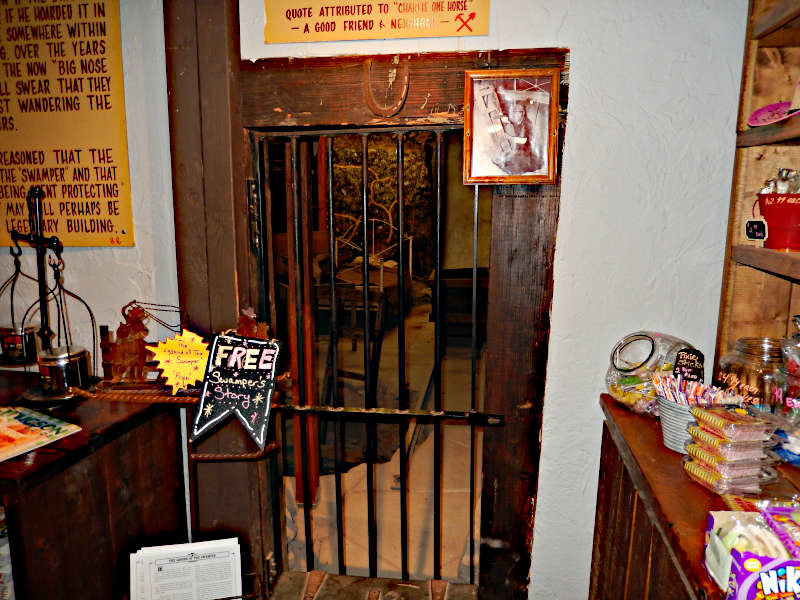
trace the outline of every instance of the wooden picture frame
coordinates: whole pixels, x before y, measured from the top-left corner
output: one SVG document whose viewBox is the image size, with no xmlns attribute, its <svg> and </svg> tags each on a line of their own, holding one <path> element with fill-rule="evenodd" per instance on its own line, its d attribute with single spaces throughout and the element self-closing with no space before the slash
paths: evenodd
<svg viewBox="0 0 800 600">
<path fill-rule="evenodd" d="M 557 126 L 560 76 L 560 69 L 556 68 L 465 71 L 464 140 L 463 179 L 465 184 L 503 184 L 522 183 L 545 184 L 554 183 L 556 179 Z"/>
</svg>

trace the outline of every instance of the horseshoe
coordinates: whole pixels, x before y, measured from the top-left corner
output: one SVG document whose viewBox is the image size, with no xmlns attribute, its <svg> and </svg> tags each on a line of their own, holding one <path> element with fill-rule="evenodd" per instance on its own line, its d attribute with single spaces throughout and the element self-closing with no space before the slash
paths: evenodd
<svg viewBox="0 0 800 600">
<path fill-rule="evenodd" d="M 393 116 L 399 112 L 403 106 L 408 93 L 410 77 L 409 70 L 409 62 L 407 58 L 391 65 L 395 72 L 395 76 L 386 87 L 386 91 L 398 85 L 400 86 L 399 96 L 390 104 L 382 104 L 376 99 L 373 91 L 372 70 L 373 58 L 368 58 L 364 63 L 363 84 L 365 100 L 369 108 L 375 115 L 386 118 Z"/>
</svg>

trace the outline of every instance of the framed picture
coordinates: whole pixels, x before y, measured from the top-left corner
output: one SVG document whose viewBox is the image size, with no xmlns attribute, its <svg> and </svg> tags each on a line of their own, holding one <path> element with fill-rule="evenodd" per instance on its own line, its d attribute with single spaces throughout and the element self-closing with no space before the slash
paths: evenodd
<svg viewBox="0 0 800 600">
<path fill-rule="evenodd" d="M 464 149 L 463 180 L 465 184 L 555 183 L 556 177 L 557 120 L 560 70 L 556 68 L 465 71 Z"/>
</svg>

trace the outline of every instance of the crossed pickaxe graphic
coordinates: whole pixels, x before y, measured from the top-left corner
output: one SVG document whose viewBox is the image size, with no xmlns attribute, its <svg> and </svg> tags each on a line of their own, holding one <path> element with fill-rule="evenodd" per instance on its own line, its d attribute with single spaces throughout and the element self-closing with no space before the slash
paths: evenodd
<svg viewBox="0 0 800 600">
<path fill-rule="evenodd" d="M 463 24 L 458 27 L 457 32 L 461 30 L 461 29 L 465 27 L 471 32 L 473 31 L 468 24 L 471 20 L 475 18 L 476 14 L 474 11 L 467 16 L 466 20 L 461 16 L 465 13 L 459 13 L 455 18 Z"/>
</svg>

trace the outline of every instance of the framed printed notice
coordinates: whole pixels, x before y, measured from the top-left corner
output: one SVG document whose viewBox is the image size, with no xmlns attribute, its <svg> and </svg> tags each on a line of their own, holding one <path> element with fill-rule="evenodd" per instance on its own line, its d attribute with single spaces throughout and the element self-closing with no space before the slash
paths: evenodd
<svg viewBox="0 0 800 600">
<path fill-rule="evenodd" d="M 43 234 L 57 236 L 65 246 L 134 246 L 134 236 L 131 209 L 118 0 L 41 2 L 34 0 L 18 0 L 13 3 L 0 3 L 0 211 L 4 223 L 0 231 L 0 245 L 11 245 L 11 230 L 28 233 L 26 195 L 31 186 L 38 185 L 44 190 L 43 211 Z"/>
<path fill-rule="evenodd" d="M 308 0 L 300 3 L 295 0 L 264 0 L 265 12 L 264 43 L 306 42 L 400 38 L 452 37 L 488 35 L 490 0 L 389 0 L 382 2 L 367 0 L 342 0 L 332 3 L 327 0 Z"/>
</svg>

